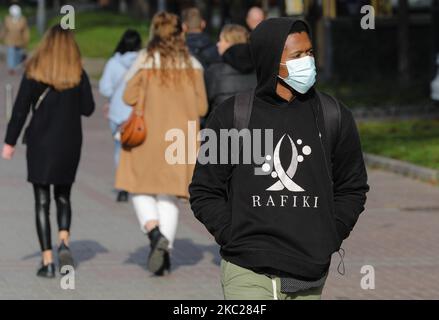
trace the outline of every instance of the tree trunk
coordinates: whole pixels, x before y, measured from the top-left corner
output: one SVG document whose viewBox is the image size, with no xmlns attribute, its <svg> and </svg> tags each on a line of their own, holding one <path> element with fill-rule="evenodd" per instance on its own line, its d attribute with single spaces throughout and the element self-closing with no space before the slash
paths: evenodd
<svg viewBox="0 0 439 320">
<path fill-rule="evenodd" d="M 151 8 L 149 4 L 149 1 L 141 0 L 134 0 L 132 5 L 132 9 L 131 9 L 135 16 L 143 18 L 149 17 L 150 19 L 151 9 Z"/>
<path fill-rule="evenodd" d="M 125 14 L 127 11 L 127 5 L 126 0 L 119 0 L 119 8 L 118 6 L 119 13 Z"/>
<path fill-rule="evenodd" d="M 262 0 L 261 2 L 261 6 L 263 10 L 267 13 L 269 12 L 269 1 L 267 0 Z"/>
<path fill-rule="evenodd" d="M 54 0 L 53 2 L 53 6 L 52 6 L 55 11 L 59 13 L 61 6 L 61 1 L 59 0 Z"/>
<path fill-rule="evenodd" d="M 165 11 L 167 6 L 166 5 L 166 0 L 158 0 L 157 10 L 158 12 L 163 11 Z"/>
<path fill-rule="evenodd" d="M 212 0 L 208 0 L 206 1 L 205 12 L 206 26 L 206 30 L 209 34 L 212 30 L 212 25 L 213 9 L 213 5 Z"/>
<path fill-rule="evenodd" d="M 439 53 L 439 0 L 434 0 L 432 5 L 433 7 L 432 11 L 433 31 L 433 43 L 434 53 L 435 55 Z"/>
<path fill-rule="evenodd" d="M 435 78 L 439 79 L 439 0 L 434 0 L 432 4 L 432 16 L 431 14 L 433 31 L 432 34 L 432 47 L 433 49 L 431 63 L 431 75 L 430 73 L 431 78 Z M 438 92 L 437 94 L 439 97 L 439 86 L 436 90 Z"/>
<path fill-rule="evenodd" d="M 405 86 L 408 85 L 410 77 L 409 70 L 409 13 L 408 0 L 399 0 L 398 13 L 398 69 L 400 85 L 401 84 Z"/>
<path fill-rule="evenodd" d="M 39 34 L 42 35 L 44 34 L 46 25 L 46 7 L 45 0 L 38 0 L 37 15 L 37 29 Z"/>
<path fill-rule="evenodd" d="M 227 1 L 225 0 L 219 0 L 220 2 L 221 21 L 221 26 L 223 26 L 227 21 L 229 17 L 229 6 Z"/>
</svg>

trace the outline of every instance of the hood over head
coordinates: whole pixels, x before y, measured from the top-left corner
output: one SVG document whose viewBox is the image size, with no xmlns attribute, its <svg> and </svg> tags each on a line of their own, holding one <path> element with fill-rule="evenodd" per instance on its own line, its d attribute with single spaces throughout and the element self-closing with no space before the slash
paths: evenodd
<svg viewBox="0 0 439 320">
<path fill-rule="evenodd" d="M 224 53 L 222 57 L 223 61 L 231 66 L 240 72 L 245 74 L 250 73 L 254 71 L 254 67 L 250 52 L 250 48 L 248 44 L 236 44 L 227 49 Z"/>
<path fill-rule="evenodd" d="M 276 94 L 276 88 L 278 81 L 279 65 L 286 40 L 291 31 L 294 24 L 301 21 L 306 27 L 308 33 L 311 39 L 311 30 L 309 26 L 304 20 L 288 17 L 268 19 L 260 23 L 250 36 L 250 48 L 253 61 L 256 70 L 257 78 L 256 96 L 267 102 L 277 104 L 286 102 Z"/>
</svg>

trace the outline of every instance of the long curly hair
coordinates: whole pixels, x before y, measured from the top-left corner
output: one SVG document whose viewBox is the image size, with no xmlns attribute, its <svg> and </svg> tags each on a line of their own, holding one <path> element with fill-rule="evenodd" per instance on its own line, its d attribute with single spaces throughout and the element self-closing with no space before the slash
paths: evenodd
<svg viewBox="0 0 439 320">
<path fill-rule="evenodd" d="M 183 72 L 158 72 L 164 85 L 170 81 L 181 82 L 180 75 L 187 76 L 192 82 L 194 77 L 194 71 L 190 54 L 185 42 L 184 36 L 181 23 L 179 17 L 174 14 L 166 12 L 160 12 L 155 15 L 152 20 L 150 32 L 150 39 L 147 45 L 147 52 L 146 61 L 152 61 L 153 65 L 153 72 L 158 70 L 163 71 L 167 69 L 181 69 Z M 160 64 L 157 68 L 157 62 L 155 58 L 156 53 L 160 58 Z"/>
</svg>

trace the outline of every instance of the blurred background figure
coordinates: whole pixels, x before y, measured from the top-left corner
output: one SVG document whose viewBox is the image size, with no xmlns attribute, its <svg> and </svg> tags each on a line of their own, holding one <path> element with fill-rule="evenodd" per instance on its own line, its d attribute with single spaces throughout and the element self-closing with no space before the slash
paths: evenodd
<svg viewBox="0 0 439 320">
<path fill-rule="evenodd" d="M 0 32 L 0 36 L 7 48 L 7 65 L 9 74 L 12 75 L 16 72 L 17 67 L 23 62 L 25 55 L 24 50 L 28 44 L 30 35 L 29 34 L 29 29 L 26 18 L 22 14 L 21 7 L 15 4 L 9 7 L 9 15 L 5 17 L 4 23 Z"/>
<path fill-rule="evenodd" d="M 255 6 L 250 8 L 247 14 L 246 21 L 246 23 L 251 32 L 253 30 L 259 25 L 257 24 L 261 23 L 264 19 L 265 21 L 265 15 L 264 10 L 259 7 Z"/>
<path fill-rule="evenodd" d="M 129 29 L 124 33 L 117 46 L 113 55 L 106 64 L 101 78 L 99 84 L 99 92 L 105 97 L 109 98 L 109 104 L 104 105 L 104 111 L 109 122 L 114 142 L 114 158 L 115 168 L 118 167 L 121 148 L 120 138 L 118 136 L 119 128 L 123 122 L 127 120 L 131 112 L 132 108 L 124 103 L 122 98 L 126 85 L 125 76 L 127 72 L 136 59 L 142 43 L 141 36 L 137 31 Z M 123 190 L 119 190 L 117 196 L 117 202 L 128 202 L 128 193 Z"/>
<path fill-rule="evenodd" d="M 222 102 L 238 93 L 252 89 L 256 87 L 256 76 L 250 53 L 248 42 L 249 34 L 246 28 L 242 26 L 234 24 L 230 24 L 223 27 L 217 44 L 218 50 L 222 58 L 222 62 L 212 64 L 207 70 L 205 75 L 207 92 L 210 110 L 211 111 Z"/>
<path fill-rule="evenodd" d="M 151 22 L 150 39 L 146 49 L 142 51 L 127 76 L 129 80 L 124 94 L 124 101 L 133 107 L 142 102 L 144 109 L 144 118 L 148 134 L 144 144 L 130 150 L 122 149 L 120 162 L 116 175 L 116 188 L 126 190 L 132 194 L 132 200 L 142 231 L 148 234 L 151 248 L 148 259 L 148 269 L 156 275 L 161 275 L 171 270 L 169 253 L 172 248 L 177 229 L 179 210 L 176 197 L 188 198 L 188 188 L 192 175 L 194 165 L 188 163 L 186 157 L 174 164 L 169 153 L 169 133 L 178 130 L 184 137 L 188 137 L 188 125 L 191 120 L 194 124 L 195 135 L 198 128 L 199 118 L 207 113 L 207 102 L 202 67 L 198 60 L 191 56 L 185 42 L 180 19 L 174 14 L 162 12 L 155 15 Z M 179 147 L 191 154 L 185 139 Z"/>
<path fill-rule="evenodd" d="M 192 7 L 187 9 L 183 10 L 182 14 L 183 30 L 186 35 L 186 43 L 192 55 L 202 64 L 203 68 L 207 68 L 212 63 L 220 61 L 220 58 L 216 47 L 209 35 L 204 32 L 207 23 L 203 19 L 200 11 L 197 7 Z"/>
<path fill-rule="evenodd" d="M 57 25 L 47 31 L 42 41 L 36 49 L 27 64 L 14 105 L 11 119 L 8 125 L 2 155 L 6 159 L 12 159 L 16 144 L 32 106 L 32 118 L 25 132 L 27 148 L 27 156 L 28 182 L 33 183 L 37 231 L 42 253 L 42 264 L 36 275 L 52 279 L 55 275 L 55 266 L 53 262 L 50 219 L 51 184 L 54 186 L 54 198 L 56 202 L 59 240 L 58 253 L 60 271 L 65 265 L 73 266 L 74 262 L 69 249 L 70 227 L 72 213 L 70 199 L 71 188 L 75 178 L 81 154 L 82 138 L 81 115 L 90 116 L 94 110 L 94 101 L 88 77 L 82 67 L 81 56 L 72 32 Z"/>
</svg>

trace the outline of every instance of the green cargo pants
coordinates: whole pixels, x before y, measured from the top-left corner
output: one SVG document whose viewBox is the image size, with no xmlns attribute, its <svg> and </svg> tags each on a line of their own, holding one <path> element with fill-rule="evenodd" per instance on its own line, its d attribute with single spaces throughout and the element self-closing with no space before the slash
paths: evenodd
<svg viewBox="0 0 439 320">
<path fill-rule="evenodd" d="M 323 287 L 315 288 L 290 294 L 280 293 L 280 278 L 271 278 L 265 275 L 259 274 L 226 261 L 222 259 L 221 264 L 221 282 L 225 299 L 228 300 L 320 300 Z"/>
</svg>

